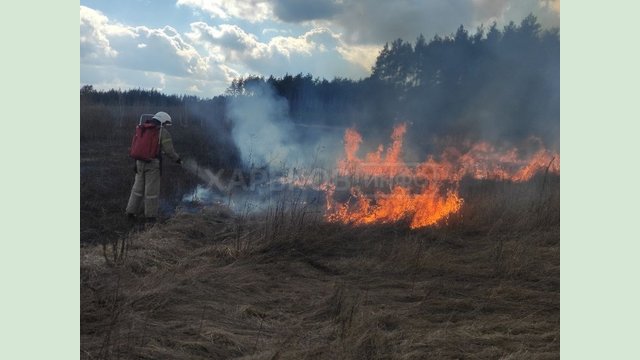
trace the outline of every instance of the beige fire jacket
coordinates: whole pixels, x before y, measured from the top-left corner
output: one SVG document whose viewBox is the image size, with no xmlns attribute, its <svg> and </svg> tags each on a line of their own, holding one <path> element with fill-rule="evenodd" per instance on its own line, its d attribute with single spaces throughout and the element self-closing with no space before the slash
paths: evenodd
<svg viewBox="0 0 640 360">
<path fill-rule="evenodd" d="M 160 134 L 161 149 L 162 153 L 168 155 L 173 161 L 177 161 L 180 157 L 176 152 L 173 145 L 172 138 L 170 134 L 167 129 L 163 127 Z"/>
</svg>

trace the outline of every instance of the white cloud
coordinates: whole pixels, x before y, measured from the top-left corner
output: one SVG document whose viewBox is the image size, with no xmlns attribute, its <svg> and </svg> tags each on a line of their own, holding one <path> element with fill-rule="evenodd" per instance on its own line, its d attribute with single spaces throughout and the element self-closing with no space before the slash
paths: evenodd
<svg viewBox="0 0 640 360">
<path fill-rule="evenodd" d="M 209 53 L 215 54 L 228 66 L 225 70 L 229 76 L 237 77 L 239 72 L 243 75 L 257 73 L 267 76 L 272 74 L 277 76 L 287 73 L 311 73 L 316 76 L 331 78 L 335 76 L 363 76 L 368 73 L 377 53 L 373 46 L 351 46 L 341 40 L 341 36 L 324 27 L 314 28 L 299 36 L 275 36 L 265 42 L 261 42 L 258 37 L 245 31 L 237 25 L 224 24 L 216 26 L 211 26 L 203 22 L 191 23 L 191 31 L 184 36 L 194 43 L 208 49 Z"/>
<path fill-rule="evenodd" d="M 168 26 L 161 29 L 154 29 L 141 26 L 129 29 L 134 37 L 122 36 L 111 36 L 111 43 L 121 52 L 116 61 L 120 66 L 143 70 L 161 71 L 178 76 L 186 76 L 194 74 L 206 75 L 208 71 L 208 64 L 206 58 L 202 57 L 195 48 L 184 40 L 176 30 Z M 146 45 L 139 48 L 138 43 L 143 43 Z"/>
<path fill-rule="evenodd" d="M 227 84 L 231 83 L 231 82 L 234 78 L 238 78 L 243 75 L 242 74 L 228 66 L 224 64 L 220 64 L 220 69 L 223 71 L 225 80 Z"/>
<path fill-rule="evenodd" d="M 284 29 L 270 28 L 266 28 L 261 31 L 262 35 L 266 35 L 270 33 L 290 33 L 290 30 Z"/>
<path fill-rule="evenodd" d="M 211 26 L 202 22 L 191 23 L 191 31 L 185 35 L 195 43 L 201 44 L 208 47 L 211 52 L 213 53 L 226 55 L 225 60 L 239 61 L 245 61 L 251 59 L 271 59 L 281 57 L 288 59 L 295 55 L 311 55 L 313 51 L 317 49 L 318 44 L 314 40 L 314 36 L 326 30 L 314 29 L 298 37 L 286 36 L 276 36 L 272 38 L 267 42 L 262 42 L 253 34 L 248 33 L 236 25 L 224 24 L 217 26 Z"/>
<path fill-rule="evenodd" d="M 344 43 L 339 46 L 336 49 L 344 59 L 352 63 L 359 65 L 365 71 L 369 72 L 375 63 L 376 59 L 379 54 L 381 49 L 379 46 L 363 45 L 349 45 Z"/>
<path fill-rule="evenodd" d="M 272 15 L 272 7 L 267 0 L 178 0 L 176 4 L 179 6 L 187 6 L 203 12 L 214 18 L 219 18 L 225 20 L 233 18 L 243 19 L 252 22 L 259 22 L 269 19 Z"/>
<path fill-rule="evenodd" d="M 295 37 L 276 36 L 271 39 L 268 44 L 271 54 L 280 54 L 289 59 L 293 56 L 297 54 L 308 56 L 311 56 L 313 51 L 317 49 L 317 44 L 304 34 L 303 36 Z"/>
<path fill-rule="evenodd" d="M 80 54 L 81 58 L 86 58 L 96 60 L 103 58 L 112 58 L 117 55 L 117 51 L 112 48 L 107 35 L 108 29 L 108 18 L 98 11 L 82 6 L 80 6 Z"/>
<path fill-rule="evenodd" d="M 193 84 L 188 87 L 187 86 L 187 91 L 191 93 L 201 93 L 202 91 L 197 85 Z"/>
<path fill-rule="evenodd" d="M 104 14 L 81 5 L 80 12 L 81 50 L 81 61 L 93 64 L 112 64 L 122 67 L 141 70 L 162 71 L 174 75 L 184 76 L 197 73 L 204 74 L 207 70 L 207 64 L 205 59 L 199 55 L 195 48 L 183 40 L 176 30 L 168 26 L 161 29 L 153 29 L 143 26 L 133 27 L 111 22 Z"/>
<path fill-rule="evenodd" d="M 115 22 L 103 13 L 85 6 L 80 6 L 80 31 L 81 67 L 92 74 L 81 73 L 83 79 L 98 78 L 105 84 L 129 84 L 137 88 L 152 83 L 154 87 L 173 88 L 178 84 L 184 84 L 180 91 L 195 92 L 204 95 L 209 94 L 212 86 L 223 90 L 233 78 L 250 74 L 281 76 L 285 74 L 309 73 L 318 77 L 332 78 L 336 76 L 355 78 L 367 76 L 383 43 L 400 38 L 412 42 L 421 32 L 428 38 L 436 34 L 449 35 L 461 24 L 472 30 L 481 23 L 488 24 L 494 20 L 500 25 L 512 20 L 518 22 L 532 11 L 545 26 L 559 26 L 560 0 L 431 0 L 427 1 L 407 0 L 320 0 L 309 3 L 297 0 L 177 0 L 176 5 L 190 8 L 216 19 L 216 23 L 195 22 L 190 24 L 190 30 L 182 32 L 171 26 L 134 26 Z M 220 24 L 218 19 L 225 19 L 226 23 Z M 288 27 L 287 22 L 298 24 Z M 113 79 L 108 81 L 111 72 Z"/>
<path fill-rule="evenodd" d="M 258 58 L 264 57 L 268 51 L 268 45 L 260 42 L 255 35 L 246 32 L 236 25 L 223 24 L 219 26 L 210 26 L 203 22 L 191 23 L 191 32 L 186 34 L 187 38 L 196 43 L 207 45 L 211 53 L 222 54 L 226 54 L 231 57 L 237 59 L 247 56 Z"/>
<path fill-rule="evenodd" d="M 150 87 L 142 84 L 148 84 L 157 89 L 163 89 L 169 84 L 186 83 L 180 92 L 190 89 L 194 89 L 192 85 L 198 83 L 198 89 L 205 89 L 207 84 L 215 84 L 217 91 L 222 92 L 224 88 L 220 89 L 220 83 L 228 84 L 230 70 L 221 63 L 222 57 L 206 54 L 202 54 L 182 35 L 174 27 L 151 28 L 144 26 L 130 26 L 112 22 L 103 13 L 81 5 L 80 10 L 80 20 L 81 64 L 82 68 L 95 74 L 81 74 L 85 83 L 90 83 L 99 88 L 103 85 L 122 86 L 129 84 L 133 87 Z M 100 84 L 85 79 L 93 76 L 99 78 Z M 126 73 L 133 81 L 118 76 Z M 103 69 L 110 69 L 106 73 Z"/>
</svg>

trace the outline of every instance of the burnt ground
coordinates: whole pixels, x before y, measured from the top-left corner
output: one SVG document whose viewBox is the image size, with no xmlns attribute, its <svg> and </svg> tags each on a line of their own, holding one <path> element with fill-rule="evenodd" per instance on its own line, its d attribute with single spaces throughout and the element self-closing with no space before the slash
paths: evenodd
<svg viewBox="0 0 640 360">
<path fill-rule="evenodd" d="M 128 156 L 128 149 L 129 143 L 125 141 L 114 142 L 98 141 L 81 145 L 80 154 L 80 240 L 82 244 L 99 244 L 118 240 L 136 228 L 136 224 L 129 223 L 124 215 L 129 195 L 134 181 L 135 173 L 134 169 L 135 161 Z M 190 175 L 179 166 L 167 161 L 163 166 L 160 208 L 161 217 L 167 218 L 173 215 L 175 207 L 181 202 L 183 195 L 196 186 L 198 179 Z"/>
<path fill-rule="evenodd" d="M 88 244 L 81 247 L 81 359 L 89 359 L 407 359 L 559 359 L 560 338 L 559 247 L 559 199 L 553 198 L 553 208 L 527 205 L 528 213 L 481 212 L 491 220 L 480 221 L 470 216 L 436 228 L 412 231 L 403 224 L 355 227 L 310 220 L 297 224 L 284 218 L 239 218 L 222 208 L 208 209 L 196 214 L 177 214 L 164 223 L 128 232 L 106 245 Z"/>
</svg>

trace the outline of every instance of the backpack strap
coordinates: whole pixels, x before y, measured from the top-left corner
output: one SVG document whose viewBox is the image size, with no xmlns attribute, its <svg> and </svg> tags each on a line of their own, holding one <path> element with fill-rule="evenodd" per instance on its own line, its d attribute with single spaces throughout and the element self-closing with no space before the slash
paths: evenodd
<svg viewBox="0 0 640 360">
<path fill-rule="evenodd" d="M 160 128 L 158 137 L 159 139 L 158 146 L 158 150 L 159 168 L 160 176 L 162 176 L 162 163 L 163 165 L 162 156 L 162 138 L 163 126 L 164 125 L 160 124 Z"/>
</svg>

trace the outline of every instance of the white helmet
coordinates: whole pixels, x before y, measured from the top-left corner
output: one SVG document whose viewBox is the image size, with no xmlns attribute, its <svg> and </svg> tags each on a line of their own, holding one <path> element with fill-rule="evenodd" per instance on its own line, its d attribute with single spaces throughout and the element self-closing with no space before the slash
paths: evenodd
<svg viewBox="0 0 640 360">
<path fill-rule="evenodd" d="M 162 126 L 172 125 L 171 124 L 171 117 L 165 112 L 160 111 L 162 112 L 157 112 L 152 118 L 160 122 Z"/>
</svg>

